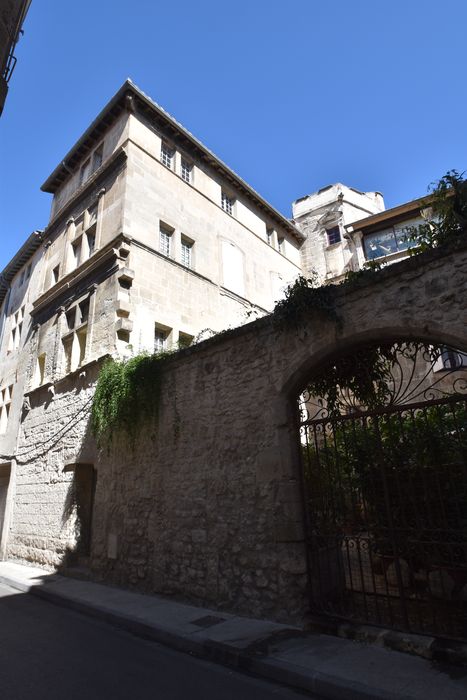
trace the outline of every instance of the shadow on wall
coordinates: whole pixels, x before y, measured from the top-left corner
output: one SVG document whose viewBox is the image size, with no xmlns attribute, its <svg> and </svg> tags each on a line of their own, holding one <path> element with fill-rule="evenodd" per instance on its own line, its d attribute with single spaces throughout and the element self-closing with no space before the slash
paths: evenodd
<svg viewBox="0 0 467 700">
<path fill-rule="evenodd" d="M 65 525 L 70 519 L 74 519 L 74 527 L 75 543 L 74 547 L 68 546 L 65 552 L 61 563 L 58 568 L 59 571 L 71 567 L 88 567 L 91 545 L 93 511 L 96 483 L 96 471 L 93 464 L 79 463 L 66 466 L 66 471 L 73 471 L 73 477 L 70 483 L 65 502 L 62 517 L 62 524 Z"/>
</svg>

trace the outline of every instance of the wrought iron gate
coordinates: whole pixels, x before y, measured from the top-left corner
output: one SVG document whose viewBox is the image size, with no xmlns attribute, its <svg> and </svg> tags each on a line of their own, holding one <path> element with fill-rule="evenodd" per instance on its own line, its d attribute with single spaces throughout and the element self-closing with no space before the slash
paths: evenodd
<svg viewBox="0 0 467 700">
<path fill-rule="evenodd" d="M 315 612 L 354 621 L 376 624 L 402 630 L 467 640 L 467 376 L 464 355 L 448 349 L 409 343 L 394 344 L 385 361 L 385 391 L 375 392 L 378 400 L 369 407 L 361 404 L 353 391 L 341 385 L 331 405 L 326 397 L 316 398 L 314 383 L 301 397 L 301 449 L 308 522 L 308 539 L 312 605 Z"/>
</svg>

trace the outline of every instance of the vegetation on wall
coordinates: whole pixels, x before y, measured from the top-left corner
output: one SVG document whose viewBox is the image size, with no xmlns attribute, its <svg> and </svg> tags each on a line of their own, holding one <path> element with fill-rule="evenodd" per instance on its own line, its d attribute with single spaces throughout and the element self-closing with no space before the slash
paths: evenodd
<svg viewBox="0 0 467 700">
<path fill-rule="evenodd" d="M 460 242 L 467 233 L 467 180 L 455 170 L 450 170 L 439 181 L 431 186 L 431 193 L 425 204 L 424 211 L 426 222 L 418 226 L 408 228 L 407 237 L 414 245 L 409 251 L 410 256 L 445 245 L 454 245 Z"/>
<path fill-rule="evenodd" d="M 99 444 L 111 442 L 115 432 L 125 432 L 133 447 L 140 429 L 148 419 L 156 417 L 158 413 L 163 365 L 168 353 L 158 354 L 141 354 L 126 360 L 118 360 L 110 359 L 105 362 L 100 372 L 92 405 L 92 430 Z"/>
<path fill-rule="evenodd" d="M 358 402 L 370 408 L 383 403 L 387 394 L 391 367 L 396 360 L 394 347 L 388 345 L 371 348 L 360 349 L 347 357 L 339 357 L 339 363 L 330 364 L 308 388 L 312 394 L 326 398 L 328 409 L 331 413 L 337 411 L 339 389 L 351 392 Z M 456 170 L 450 170 L 434 185 L 426 205 L 429 209 L 427 221 L 420 226 L 407 228 L 407 237 L 413 242 L 413 246 L 408 252 L 412 255 L 445 245 L 454 245 L 465 237 L 467 230 L 467 181 Z M 343 323 L 337 312 L 335 302 L 337 288 L 353 289 L 381 270 L 383 266 L 379 261 L 368 261 L 363 269 L 348 272 L 343 283 L 319 286 L 317 273 L 313 273 L 309 278 L 300 276 L 286 289 L 284 298 L 275 307 L 273 318 L 276 327 L 297 330 L 304 329 L 307 320 L 314 311 L 334 322 L 338 329 Z M 429 354 L 430 350 L 427 346 L 424 351 Z"/>
</svg>

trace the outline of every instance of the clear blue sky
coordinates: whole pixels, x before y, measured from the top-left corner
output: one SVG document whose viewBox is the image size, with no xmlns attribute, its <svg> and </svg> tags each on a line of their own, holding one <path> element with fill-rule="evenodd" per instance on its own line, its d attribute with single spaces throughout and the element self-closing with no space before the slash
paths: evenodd
<svg viewBox="0 0 467 700">
<path fill-rule="evenodd" d="M 18 60 L 0 126 L 0 270 L 33 229 L 46 227 L 52 197 L 39 190 L 41 184 L 127 76 L 159 103 L 283 213 L 290 217 L 292 200 L 337 180 L 363 190 L 381 190 L 389 207 L 426 193 L 428 184 L 452 168 L 467 168 L 467 127 L 466 52 L 467 2 L 463 0 L 333 0 L 238 0 L 230 4 L 212 0 L 174 0 L 170 2 L 105 0 L 68 2 L 56 0 L 33 0 L 16 53 Z"/>
</svg>

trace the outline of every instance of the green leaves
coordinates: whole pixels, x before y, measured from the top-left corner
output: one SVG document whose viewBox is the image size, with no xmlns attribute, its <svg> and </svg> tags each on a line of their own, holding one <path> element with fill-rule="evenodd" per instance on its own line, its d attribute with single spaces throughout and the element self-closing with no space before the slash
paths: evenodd
<svg viewBox="0 0 467 700">
<path fill-rule="evenodd" d="M 426 223 L 419 226 L 408 227 L 407 240 L 413 242 L 416 247 L 411 249 L 409 254 L 414 255 L 447 244 L 457 244 L 467 232 L 467 180 L 463 178 L 463 173 L 459 173 L 455 170 L 450 170 L 439 181 L 431 187 L 431 196 L 426 202 Z"/>
<path fill-rule="evenodd" d="M 118 361 L 111 359 L 106 361 L 101 370 L 93 400 L 92 409 L 92 430 L 99 444 L 105 443 L 110 444 L 116 431 L 124 431 L 129 438 L 133 448 L 140 432 L 146 421 L 157 416 L 158 412 L 163 362 L 166 358 L 166 354 L 142 354 L 127 360 Z"/>
</svg>

